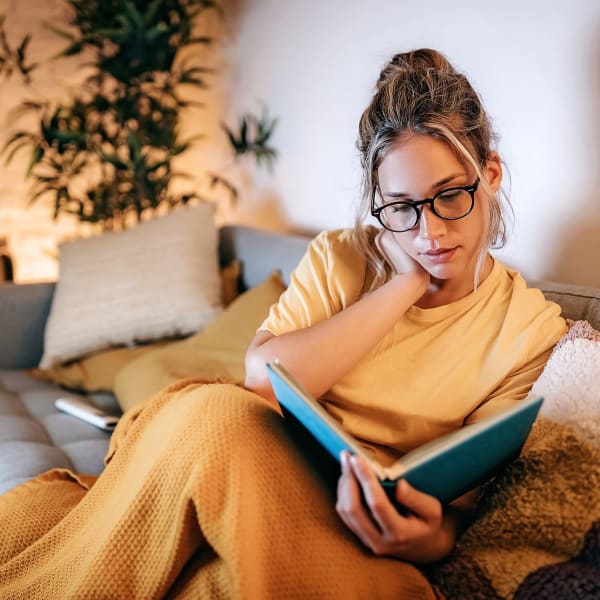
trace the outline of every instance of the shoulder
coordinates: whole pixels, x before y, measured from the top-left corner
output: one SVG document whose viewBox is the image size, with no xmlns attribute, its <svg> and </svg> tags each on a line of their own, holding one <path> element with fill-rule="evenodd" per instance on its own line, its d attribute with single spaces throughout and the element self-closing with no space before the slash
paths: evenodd
<svg viewBox="0 0 600 600">
<path fill-rule="evenodd" d="M 499 265 L 501 283 L 500 287 L 506 300 L 506 319 L 514 323 L 518 323 L 521 327 L 528 328 L 530 332 L 537 331 L 542 337 L 556 341 L 566 332 L 566 322 L 561 316 L 561 307 L 557 304 L 546 299 L 542 291 L 537 288 L 528 285 L 524 278 L 519 272 L 500 263 Z"/>
<path fill-rule="evenodd" d="M 550 308 L 560 311 L 560 307 L 556 304 L 546 299 L 541 290 L 528 284 L 521 274 L 521 273 L 501 263 L 498 263 L 503 279 L 508 290 L 510 290 L 512 299 L 517 302 L 521 303 L 525 306 L 529 306 L 532 310 Z"/>
<path fill-rule="evenodd" d="M 323 231 L 311 240 L 304 256 L 291 275 L 290 284 L 281 296 L 276 304 L 271 307 L 269 315 L 261 327 L 276 335 L 290 331 L 307 327 L 328 318 L 344 309 L 358 299 L 363 286 L 365 266 L 365 259 L 354 241 L 353 229 L 339 229 L 331 231 Z"/>
<path fill-rule="evenodd" d="M 311 241 L 310 246 L 329 255 L 342 260 L 348 257 L 355 258 L 360 254 L 354 230 L 350 228 L 343 228 L 339 229 L 322 231 Z M 365 231 L 370 231 L 370 228 L 365 228 Z"/>
<path fill-rule="evenodd" d="M 302 262 L 296 275 L 301 276 L 320 279 L 327 282 L 326 286 L 332 295 L 341 297 L 343 306 L 347 306 L 358 299 L 364 287 L 367 270 L 367 260 L 364 252 L 360 249 L 354 229 L 349 228 L 324 231 L 318 234 L 310 243 L 305 258 Z M 366 234 L 370 235 L 369 229 L 365 229 Z"/>
<path fill-rule="evenodd" d="M 320 232 L 311 242 L 308 251 L 308 256 L 312 259 L 326 264 L 328 272 L 343 270 L 353 267 L 355 269 L 365 264 L 366 258 L 359 248 L 356 241 L 355 235 L 352 229 L 347 228 Z"/>
<path fill-rule="evenodd" d="M 341 264 L 347 263 L 352 264 L 366 264 L 366 260 L 365 247 L 375 248 L 374 240 L 377 233 L 378 229 L 367 224 L 358 230 L 347 228 L 323 231 L 316 236 L 310 243 L 309 248 L 315 255 L 321 256 L 328 260 Z"/>
</svg>

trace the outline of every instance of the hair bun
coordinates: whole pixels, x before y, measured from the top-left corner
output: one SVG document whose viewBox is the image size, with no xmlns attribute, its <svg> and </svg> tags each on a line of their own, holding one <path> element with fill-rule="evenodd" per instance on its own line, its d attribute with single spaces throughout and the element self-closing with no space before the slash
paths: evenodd
<svg viewBox="0 0 600 600">
<path fill-rule="evenodd" d="M 453 74 L 457 72 L 444 55 L 434 49 L 424 48 L 402 53 L 395 54 L 392 58 L 382 70 L 376 85 L 377 91 L 393 77 L 402 74 L 407 74 L 411 72 L 426 70 L 434 70 L 440 73 Z"/>
</svg>

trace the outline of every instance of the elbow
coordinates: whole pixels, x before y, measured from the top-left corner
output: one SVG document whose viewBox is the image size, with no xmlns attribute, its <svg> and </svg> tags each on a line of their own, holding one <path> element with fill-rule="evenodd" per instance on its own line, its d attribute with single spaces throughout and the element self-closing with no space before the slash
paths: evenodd
<svg viewBox="0 0 600 600">
<path fill-rule="evenodd" d="M 245 376 L 244 387 L 260 396 L 271 403 L 278 407 L 278 403 L 275 396 L 271 385 L 266 366 L 267 361 L 262 355 L 257 346 L 250 346 L 246 354 L 245 361 Z"/>
<path fill-rule="evenodd" d="M 270 389 L 270 384 L 266 368 L 266 363 L 262 357 L 256 355 L 256 353 L 250 351 L 246 354 L 245 365 L 245 377 L 244 386 L 248 389 L 262 395 L 265 389 Z"/>
</svg>

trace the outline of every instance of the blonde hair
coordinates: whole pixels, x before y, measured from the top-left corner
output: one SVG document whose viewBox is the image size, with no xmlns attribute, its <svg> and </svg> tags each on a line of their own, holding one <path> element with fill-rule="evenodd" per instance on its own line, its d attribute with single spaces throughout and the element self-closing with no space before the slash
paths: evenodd
<svg viewBox="0 0 600 600">
<path fill-rule="evenodd" d="M 421 49 L 395 55 L 381 71 L 372 100 L 360 119 L 357 145 L 360 152 L 363 175 L 361 201 L 353 232 L 355 242 L 364 253 L 372 271 L 370 289 L 377 287 L 389 277 L 389 267 L 375 249 L 372 242 L 376 229 L 363 227 L 377 192 L 377 170 L 387 153 L 407 135 L 426 135 L 445 141 L 461 159 L 472 167 L 481 181 L 480 186 L 489 198 L 489 226 L 480 251 L 475 271 L 474 286 L 477 287 L 480 272 L 490 247 L 501 247 L 506 243 L 507 223 L 507 210 L 512 213 L 510 203 L 504 192 L 494 193 L 481 173 L 495 145 L 496 139 L 490 120 L 479 97 L 465 76 L 457 71 L 441 53 L 431 49 Z"/>
</svg>

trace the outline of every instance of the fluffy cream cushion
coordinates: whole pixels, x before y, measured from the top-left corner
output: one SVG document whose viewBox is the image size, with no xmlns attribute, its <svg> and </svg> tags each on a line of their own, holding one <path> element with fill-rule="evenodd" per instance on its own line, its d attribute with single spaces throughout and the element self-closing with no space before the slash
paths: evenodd
<svg viewBox="0 0 600 600">
<path fill-rule="evenodd" d="M 571 426 L 584 438 L 600 447 L 600 333 L 586 321 L 569 322 L 570 329 L 557 344 L 542 373 L 532 388 L 532 394 L 544 396 L 544 401 L 540 413 L 547 418 Z"/>
<path fill-rule="evenodd" d="M 214 318 L 221 308 L 221 288 L 218 265 L 218 235 L 215 226 L 212 204 L 201 204 L 196 206 L 177 209 L 166 216 L 142 223 L 127 231 L 107 234 L 63 244 L 60 248 L 60 277 L 56 287 L 45 332 L 44 351 L 40 366 L 45 369 L 105 348 L 194 333 Z"/>
</svg>

